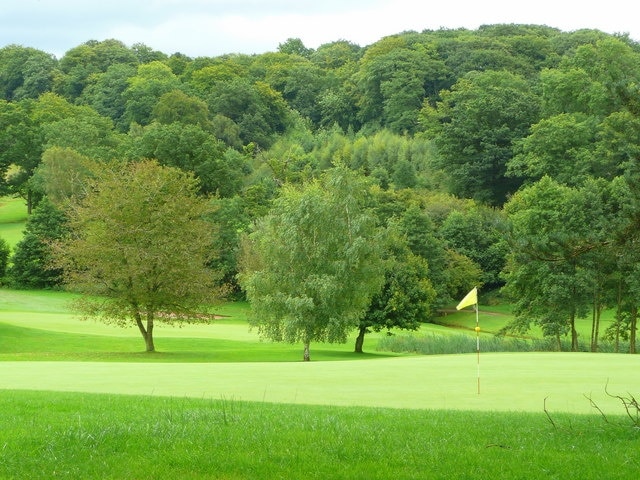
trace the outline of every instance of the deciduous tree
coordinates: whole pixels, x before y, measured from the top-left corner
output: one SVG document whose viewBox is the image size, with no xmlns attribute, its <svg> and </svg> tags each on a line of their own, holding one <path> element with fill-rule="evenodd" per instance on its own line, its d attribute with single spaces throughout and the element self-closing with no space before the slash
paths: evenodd
<svg viewBox="0 0 640 480">
<path fill-rule="evenodd" d="M 362 193 L 364 189 L 360 180 L 343 166 L 327 172 L 321 181 L 315 181 L 300 187 L 286 186 L 270 212 L 258 225 L 257 229 L 249 236 L 244 253 L 241 282 L 252 308 L 253 322 L 263 336 L 277 341 L 302 342 L 304 347 L 303 360 L 310 361 L 310 343 L 317 341 L 344 342 L 348 332 L 357 326 L 373 296 L 381 287 L 383 280 L 383 268 L 376 228 L 372 218 L 363 210 Z"/>
<path fill-rule="evenodd" d="M 71 235 L 56 244 L 53 265 L 64 269 L 64 280 L 69 287 L 87 295 L 75 306 L 85 315 L 123 326 L 134 322 L 144 338 L 147 353 L 155 351 L 153 332 L 156 322 L 172 323 L 205 321 L 211 318 L 207 313 L 217 293 L 214 272 L 206 266 L 212 256 L 213 225 L 203 218 L 209 210 L 209 203 L 196 195 L 198 187 L 192 176 L 175 168 L 163 167 L 152 161 L 142 161 L 104 168 L 91 184 L 91 193 L 69 211 Z"/>
</svg>

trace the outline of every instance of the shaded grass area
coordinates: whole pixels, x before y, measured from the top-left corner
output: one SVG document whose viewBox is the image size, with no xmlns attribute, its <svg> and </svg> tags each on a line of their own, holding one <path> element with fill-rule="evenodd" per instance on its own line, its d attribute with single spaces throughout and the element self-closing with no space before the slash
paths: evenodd
<svg viewBox="0 0 640 480">
<path fill-rule="evenodd" d="M 635 477 L 640 469 L 640 458 L 636 454 L 640 431 L 629 427 L 624 417 L 614 417 L 609 425 L 596 415 L 554 415 L 555 429 L 543 413 L 489 413 L 322 406 L 303 406 L 241 402 L 228 397 L 215 400 L 37 392 L 0 391 L 0 446 L 2 450 L 0 478 L 207 479 L 273 479 L 277 478 L 342 479 L 449 479 L 472 478 L 512 479 L 537 478 L 626 479 Z"/>
<path fill-rule="evenodd" d="M 0 323 L 0 361 L 18 360 L 27 361 L 54 360 L 146 362 L 264 362 L 299 361 L 302 357 L 301 347 L 297 345 L 270 342 L 233 340 L 220 338 L 158 337 L 156 343 L 158 351 L 151 354 L 144 352 L 144 345 L 141 338 L 134 331 L 128 337 L 107 336 L 49 331 Z M 359 355 L 353 354 L 353 344 L 316 344 L 311 347 L 314 360 L 354 360 L 386 357 L 394 354 L 374 353 Z"/>
<path fill-rule="evenodd" d="M 298 361 L 303 357 L 301 345 L 262 341 L 255 330 L 250 330 L 247 318 L 249 307 L 246 302 L 223 303 L 214 307 L 214 312 L 222 317 L 210 324 L 187 325 L 182 328 L 159 323 L 155 330 L 156 354 L 145 354 L 143 339 L 135 326 L 122 328 L 93 321 L 81 321 L 70 312 L 68 303 L 78 296 L 68 292 L 0 289 L 0 360 L 22 360 L 26 361 L 51 360 L 154 362 L 252 362 Z M 312 360 L 346 360 L 378 358 L 397 354 L 374 351 L 377 338 L 385 334 L 371 334 L 364 345 L 372 352 L 359 355 L 353 354 L 355 337 L 355 332 L 346 344 L 312 343 Z"/>
</svg>

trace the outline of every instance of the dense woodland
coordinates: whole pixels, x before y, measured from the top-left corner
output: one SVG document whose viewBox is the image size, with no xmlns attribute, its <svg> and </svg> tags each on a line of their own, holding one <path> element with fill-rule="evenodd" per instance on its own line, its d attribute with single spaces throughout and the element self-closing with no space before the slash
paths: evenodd
<svg viewBox="0 0 640 480">
<path fill-rule="evenodd" d="M 568 334 L 577 350 L 576 320 L 592 321 L 592 351 L 603 337 L 634 353 L 640 292 L 640 44 L 627 37 L 590 30 L 568 32 L 537 25 L 489 25 L 482 28 L 398 33 L 363 47 L 341 39 L 310 50 L 298 39 L 286 39 L 274 53 L 193 58 L 160 52 L 139 43 L 130 47 L 116 40 L 90 41 L 69 50 L 61 59 L 27 46 L 10 45 L 0 49 L 0 193 L 24 197 L 30 213 L 24 238 L 11 252 L 5 242 L 0 246 L 5 284 L 26 288 L 52 288 L 60 283 L 60 271 L 45 268 L 48 242 L 65 235 L 65 207 L 73 197 L 82 196 L 95 165 L 146 159 L 193 174 L 198 180 L 198 193 L 214 207 L 216 258 L 209 262 L 232 295 L 244 295 L 238 281 L 243 241 L 289 187 L 311 183 L 338 167 L 355 173 L 366 210 L 386 232 L 382 257 L 394 258 L 385 265 L 384 282 L 360 328 L 415 327 L 417 321 L 427 321 L 477 284 L 483 293 L 498 292 L 515 304 L 516 320 L 507 330 L 521 334 L 535 324 L 557 339 Z M 615 323 L 600 332 L 600 315 L 605 309 L 615 311 Z"/>
</svg>

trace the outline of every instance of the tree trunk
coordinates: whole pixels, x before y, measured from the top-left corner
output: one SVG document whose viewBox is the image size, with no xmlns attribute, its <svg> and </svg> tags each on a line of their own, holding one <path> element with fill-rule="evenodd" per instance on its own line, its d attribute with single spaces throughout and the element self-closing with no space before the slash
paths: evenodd
<svg viewBox="0 0 640 480">
<path fill-rule="evenodd" d="M 600 327 L 602 308 L 599 308 L 597 312 L 594 340 L 593 351 L 597 353 L 599 346 L 599 337 Z"/>
<path fill-rule="evenodd" d="M 27 191 L 27 214 L 30 215 L 32 214 L 33 206 L 33 197 L 32 192 L 30 188 L 28 188 Z"/>
<path fill-rule="evenodd" d="M 304 342 L 304 346 L 303 361 L 306 361 L 304 362 L 310 361 L 310 344 L 309 340 Z"/>
<path fill-rule="evenodd" d="M 146 329 L 138 312 L 134 316 L 137 325 L 142 335 L 145 342 L 146 352 L 155 352 L 155 348 L 153 338 L 154 319 L 152 313 L 147 315 Z"/>
<path fill-rule="evenodd" d="M 363 353 L 363 346 L 365 335 L 367 332 L 367 328 L 365 327 L 359 327 L 359 330 L 358 335 L 355 342 L 355 348 L 354 352 L 357 353 Z"/>
<path fill-rule="evenodd" d="M 572 312 L 570 320 L 571 334 L 571 351 L 573 352 L 577 352 L 578 350 L 578 337 L 577 332 L 575 326 L 575 314 Z"/>
<path fill-rule="evenodd" d="M 591 352 L 595 352 L 595 341 L 596 319 L 596 306 L 594 302 L 594 304 L 592 314 L 592 324 L 591 333 L 590 346 L 590 350 Z"/>
<path fill-rule="evenodd" d="M 615 353 L 619 353 L 620 335 L 621 324 L 622 314 L 622 281 L 620 278 L 618 281 L 618 290 L 616 310 L 615 321 Z"/>
<path fill-rule="evenodd" d="M 636 336 L 637 324 L 638 310 L 634 306 L 630 313 L 630 326 L 629 337 L 630 345 L 629 352 L 635 355 L 636 351 Z"/>
<path fill-rule="evenodd" d="M 602 309 L 599 303 L 598 304 L 594 304 L 594 308 L 592 316 L 591 342 L 591 352 L 598 352 L 599 332 L 601 316 Z"/>
</svg>

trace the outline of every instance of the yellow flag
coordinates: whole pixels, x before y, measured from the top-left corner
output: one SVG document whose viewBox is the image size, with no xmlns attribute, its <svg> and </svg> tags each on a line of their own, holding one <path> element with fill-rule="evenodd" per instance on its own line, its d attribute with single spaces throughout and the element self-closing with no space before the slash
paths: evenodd
<svg viewBox="0 0 640 480">
<path fill-rule="evenodd" d="M 465 307 L 472 305 L 477 304 L 477 287 L 474 287 L 460 302 L 455 309 L 459 310 Z"/>
</svg>

